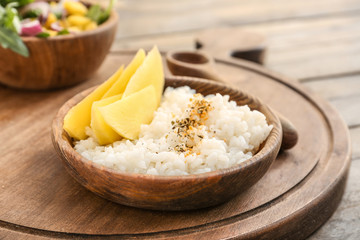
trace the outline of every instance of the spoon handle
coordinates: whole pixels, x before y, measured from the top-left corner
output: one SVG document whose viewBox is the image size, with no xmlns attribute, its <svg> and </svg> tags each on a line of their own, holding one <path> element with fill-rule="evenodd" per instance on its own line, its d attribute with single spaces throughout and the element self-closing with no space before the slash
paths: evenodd
<svg viewBox="0 0 360 240">
<path fill-rule="evenodd" d="M 197 51 L 171 51 L 167 53 L 166 58 L 167 64 L 170 71 L 173 75 L 187 76 L 203 78 L 220 82 L 226 83 L 218 74 L 215 70 L 214 65 L 214 60 L 207 54 L 203 52 Z M 282 126 L 283 136 L 281 147 L 282 151 L 283 150 L 289 149 L 295 146 L 298 140 L 298 134 L 296 129 L 292 123 L 286 118 L 279 113 L 274 111 L 279 118 Z"/>
</svg>

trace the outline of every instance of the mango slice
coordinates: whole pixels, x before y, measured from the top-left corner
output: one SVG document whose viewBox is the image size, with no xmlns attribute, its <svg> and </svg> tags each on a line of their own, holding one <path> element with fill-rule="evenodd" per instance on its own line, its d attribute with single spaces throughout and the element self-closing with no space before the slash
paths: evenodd
<svg viewBox="0 0 360 240">
<path fill-rule="evenodd" d="M 123 93 L 130 79 L 134 74 L 139 67 L 143 62 L 145 58 L 146 55 L 144 50 L 143 49 L 139 49 L 137 53 L 133 59 L 125 69 L 119 80 L 107 91 L 103 97 L 104 98 L 110 97 L 118 94 Z"/>
<path fill-rule="evenodd" d="M 157 106 L 159 105 L 161 98 L 163 90 L 164 84 L 164 75 L 162 63 L 162 59 L 157 47 L 155 46 L 148 54 L 144 60 L 142 64 L 131 78 L 123 94 L 123 98 L 127 97 L 150 85 L 153 85 L 155 89 L 157 100 Z"/>
<path fill-rule="evenodd" d="M 158 103 L 155 87 L 151 85 L 127 97 L 123 97 L 121 100 L 100 108 L 99 109 L 106 123 L 114 130 L 120 135 L 128 139 L 134 140 L 134 139 L 138 138 L 140 131 L 140 126 L 143 124 L 149 124 L 152 120 L 154 111 L 157 109 Z"/>
<path fill-rule="evenodd" d="M 87 13 L 88 9 L 87 8 L 83 3 L 69 0 L 66 0 L 63 5 L 65 9 L 69 15 L 79 15 L 83 16 Z"/>
<path fill-rule="evenodd" d="M 119 78 L 123 71 L 123 66 L 121 66 L 111 77 L 97 88 L 80 102 L 72 108 L 68 112 L 64 119 L 64 123 L 63 128 L 69 135 L 75 139 L 80 140 L 85 139 L 87 136 L 85 132 L 86 127 L 90 126 L 91 120 L 91 109 L 93 102 L 101 99 L 102 97 L 108 90 Z"/>
<path fill-rule="evenodd" d="M 51 24 L 57 21 L 57 18 L 54 13 L 50 12 L 48 15 L 47 19 L 45 23 L 45 27 L 49 29 L 51 29 Z"/>
<path fill-rule="evenodd" d="M 89 18 L 84 16 L 76 15 L 69 15 L 71 16 L 67 17 L 67 21 L 71 28 L 72 27 L 77 27 L 81 29 L 84 29 L 88 24 L 92 22 L 93 21 Z"/>
<path fill-rule="evenodd" d="M 96 22 L 92 21 L 91 22 L 86 25 L 85 24 L 84 30 L 92 30 L 97 28 L 98 26 Z"/>
<path fill-rule="evenodd" d="M 114 131 L 105 121 L 101 114 L 99 108 L 108 105 L 117 101 L 121 99 L 122 98 L 122 94 L 121 94 L 110 97 L 97 101 L 96 101 L 92 104 L 91 113 L 91 125 L 90 125 L 97 140 L 100 145 L 106 145 L 112 143 L 121 139 L 121 136 Z"/>
</svg>

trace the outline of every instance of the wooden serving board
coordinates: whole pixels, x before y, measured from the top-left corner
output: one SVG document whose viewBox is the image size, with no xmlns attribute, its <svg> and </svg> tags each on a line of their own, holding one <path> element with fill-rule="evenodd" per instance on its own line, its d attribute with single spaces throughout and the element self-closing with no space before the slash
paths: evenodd
<svg viewBox="0 0 360 240">
<path fill-rule="evenodd" d="M 324 223 L 331 215 L 340 201 L 343 193 L 350 162 L 350 148 L 348 130 L 336 111 L 323 100 L 311 94 L 294 81 L 274 74 L 260 66 L 243 61 L 233 61 L 216 59 L 216 69 L 228 82 L 258 97 L 293 122 L 299 133 L 299 142 L 293 149 L 280 153 L 268 172 L 255 186 L 228 202 L 219 206 L 195 211 L 169 212 L 143 210 L 120 205 L 101 198 L 83 188 L 66 172 L 51 143 L 50 128 L 52 119 L 59 108 L 65 101 L 77 93 L 103 81 L 123 63 L 128 63 L 135 52 L 123 52 L 108 56 L 100 71 L 89 82 L 71 88 L 48 92 L 29 92 L 13 90 L 0 85 L 0 177 L 0 238 L 11 239 L 85 239 L 92 237 L 98 239 L 116 238 L 133 239 L 226 239 L 230 238 L 247 239 L 304 239 Z"/>
</svg>

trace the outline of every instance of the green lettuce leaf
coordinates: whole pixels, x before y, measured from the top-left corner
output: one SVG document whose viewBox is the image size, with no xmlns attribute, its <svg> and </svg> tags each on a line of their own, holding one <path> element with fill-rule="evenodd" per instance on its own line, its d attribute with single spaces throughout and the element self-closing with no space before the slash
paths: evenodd
<svg viewBox="0 0 360 240">
<path fill-rule="evenodd" d="M 26 46 L 18 34 L 8 29 L 1 26 L 0 27 L 0 43 L 3 48 L 8 48 L 17 53 L 25 57 L 27 57 L 29 56 L 29 52 Z"/>
<path fill-rule="evenodd" d="M 23 6 L 30 3 L 34 1 L 35 0 L 0 0 L 0 5 L 2 5 L 4 7 L 8 4 L 10 3 L 17 2 L 19 7 Z"/>
<path fill-rule="evenodd" d="M 42 32 L 38 34 L 37 33 L 36 37 L 41 38 L 46 38 L 50 37 L 50 34 L 46 32 Z"/>
<path fill-rule="evenodd" d="M 87 14 L 87 18 L 88 17 L 99 25 L 106 21 L 109 17 L 114 4 L 116 0 L 110 0 L 109 6 L 108 6 L 106 10 L 104 10 L 97 4 L 92 5 L 89 9 Z"/>
</svg>

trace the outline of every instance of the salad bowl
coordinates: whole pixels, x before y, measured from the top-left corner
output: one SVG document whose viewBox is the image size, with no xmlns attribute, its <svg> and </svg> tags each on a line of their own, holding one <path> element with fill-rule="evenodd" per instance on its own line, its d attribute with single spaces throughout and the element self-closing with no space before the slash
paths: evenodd
<svg viewBox="0 0 360 240">
<path fill-rule="evenodd" d="M 0 83 L 13 88 L 35 90 L 45 90 L 54 89 L 71 86 L 87 80 L 93 75 L 100 66 L 105 58 L 111 46 L 115 36 L 118 20 L 118 16 L 116 12 L 112 10 L 108 19 L 96 28 L 92 30 L 45 38 L 40 38 L 33 36 L 29 36 L 21 37 L 29 52 L 29 56 L 25 57 L 8 49 L 0 47 Z"/>
</svg>

